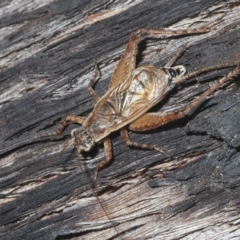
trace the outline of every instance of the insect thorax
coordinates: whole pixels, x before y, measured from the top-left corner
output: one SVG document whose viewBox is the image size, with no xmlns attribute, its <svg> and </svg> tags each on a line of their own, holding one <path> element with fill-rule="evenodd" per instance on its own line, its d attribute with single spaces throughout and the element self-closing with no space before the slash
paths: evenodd
<svg viewBox="0 0 240 240">
<path fill-rule="evenodd" d="M 79 154 L 84 151 L 85 152 L 90 151 L 95 144 L 91 136 L 85 131 L 81 125 L 79 128 L 76 128 L 72 130 L 71 134 L 74 140 L 74 145 L 76 148 Z"/>
</svg>

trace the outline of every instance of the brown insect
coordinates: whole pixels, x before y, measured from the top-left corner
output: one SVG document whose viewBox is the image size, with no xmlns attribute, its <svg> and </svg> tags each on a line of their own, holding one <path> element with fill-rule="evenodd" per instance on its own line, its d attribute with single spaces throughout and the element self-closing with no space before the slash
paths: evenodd
<svg viewBox="0 0 240 240">
<path fill-rule="evenodd" d="M 103 142 L 107 158 L 95 167 L 95 180 L 97 177 L 98 171 L 106 165 L 112 159 L 112 152 L 111 141 L 109 135 L 113 132 L 119 130 L 123 139 L 127 145 L 147 149 L 154 149 L 163 153 L 163 151 L 153 145 L 149 145 L 132 142 L 128 135 L 127 128 L 134 131 L 143 131 L 157 128 L 167 123 L 184 117 L 211 93 L 235 75 L 239 74 L 240 70 L 239 66 L 234 69 L 225 77 L 221 79 L 192 102 L 184 109 L 177 111 L 165 113 L 163 112 L 158 113 L 148 112 L 151 108 L 165 98 L 168 93 L 175 87 L 189 78 L 201 73 L 216 69 L 224 66 L 220 65 L 207 68 L 185 75 L 187 69 L 182 65 L 171 67 L 182 52 L 186 49 L 184 45 L 177 54 L 163 67 L 147 66 L 136 68 L 136 63 L 137 45 L 143 35 L 160 35 L 161 39 L 177 35 L 184 35 L 206 33 L 210 31 L 212 27 L 220 21 L 217 20 L 206 26 L 198 29 L 178 30 L 169 30 L 165 29 L 159 30 L 152 30 L 140 29 L 132 33 L 126 49 L 117 66 L 111 80 L 109 89 L 100 99 L 96 94 L 92 88 L 100 74 L 95 62 L 96 75 L 89 83 L 88 90 L 93 99 L 96 104 L 90 115 L 86 118 L 72 115 L 66 116 L 56 131 L 50 135 L 60 134 L 68 123 L 77 123 L 83 125 L 71 131 L 73 142 L 79 154 L 83 152 L 90 151 L 95 144 Z"/>
<path fill-rule="evenodd" d="M 98 171 L 108 163 L 112 157 L 111 141 L 109 137 L 112 132 L 119 130 L 123 139 L 128 145 L 148 149 L 154 149 L 160 152 L 164 152 L 155 146 L 136 143 L 131 141 L 128 135 L 127 128 L 136 131 L 143 131 L 157 128 L 167 123 L 184 117 L 211 93 L 240 72 L 240 66 L 236 67 L 226 76 L 222 78 L 216 83 L 192 102 L 185 108 L 179 111 L 165 113 L 161 112 L 157 113 L 149 112 L 151 108 L 165 98 L 168 93 L 176 86 L 195 75 L 215 69 L 222 66 L 215 66 L 203 69 L 186 75 L 186 69 L 183 65 L 177 66 L 172 66 L 181 53 L 185 50 L 186 46 L 183 46 L 177 54 L 163 67 L 147 66 L 136 68 L 136 61 L 137 45 L 143 35 L 159 35 L 164 38 L 176 35 L 182 35 L 206 33 L 210 31 L 212 26 L 218 23 L 218 20 L 200 29 L 184 30 L 149 30 L 141 29 L 131 34 L 129 43 L 113 75 L 109 89 L 103 97 L 99 98 L 92 88 L 99 76 L 99 72 L 96 66 L 96 76 L 90 81 L 88 90 L 96 104 L 93 110 L 87 118 L 76 116 L 67 116 L 63 121 L 57 131 L 51 134 L 60 134 L 68 123 L 78 123 L 82 125 L 72 131 L 72 141 L 77 149 L 78 153 L 85 151 L 90 151 L 94 144 L 103 142 L 106 154 L 106 159 L 96 167 L 95 176 L 96 180 Z M 112 221 L 97 196 L 92 188 L 91 188 L 99 203 L 110 221 Z M 112 223 L 112 225 L 117 232 L 116 224 Z"/>
</svg>

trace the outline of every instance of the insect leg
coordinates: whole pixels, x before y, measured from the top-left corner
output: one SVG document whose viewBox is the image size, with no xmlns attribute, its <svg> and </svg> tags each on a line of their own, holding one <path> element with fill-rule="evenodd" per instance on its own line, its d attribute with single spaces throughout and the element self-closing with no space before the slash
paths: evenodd
<svg viewBox="0 0 240 240">
<path fill-rule="evenodd" d="M 193 29 L 180 29 L 176 30 L 168 29 L 161 29 L 157 30 L 147 29 L 138 29 L 135 33 L 135 34 L 148 35 L 160 35 L 157 37 L 162 38 L 167 38 L 178 35 L 186 35 L 197 34 L 206 33 L 210 32 L 212 27 L 216 25 L 221 21 L 225 14 L 222 14 L 220 17 L 208 24 L 202 27 Z"/>
<path fill-rule="evenodd" d="M 181 118 L 183 115 L 184 110 L 181 110 L 177 112 L 168 112 L 170 113 L 158 112 L 160 113 L 150 112 L 146 113 L 142 116 L 130 124 L 128 128 L 133 131 L 146 131 L 150 130 L 155 129 L 170 122 Z"/>
<path fill-rule="evenodd" d="M 185 45 L 181 46 L 180 50 L 174 55 L 164 67 L 164 68 L 168 68 L 172 66 L 177 59 L 186 49 L 187 44 L 183 44 Z"/>
<path fill-rule="evenodd" d="M 122 138 L 127 145 L 139 148 L 152 150 L 156 150 L 166 155 L 168 155 L 165 152 L 153 145 L 142 144 L 140 143 L 134 142 L 133 143 L 129 137 L 127 130 L 124 128 L 120 130 L 120 133 Z"/>
<path fill-rule="evenodd" d="M 130 39 L 127 46 L 125 51 L 120 60 L 115 70 L 110 83 L 110 88 L 116 86 L 122 82 L 131 75 L 136 66 L 136 59 L 137 49 L 137 45 L 140 40 L 141 35 L 137 32 L 133 32 L 130 37 Z"/>
<path fill-rule="evenodd" d="M 183 76 L 183 77 L 178 78 L 178 80 L 176 77 L 176 80 L 173 80 L 173 83 L 177 83 L 178 84 L 184 82 L 188 79 L 194 77 L 203 73 L 211 71 L 216 70 L 223 68 L 231 67 L 237 64 L 231 63 L 229 64 L 221 64 L 209 67 L 204 68 L 193 72 Z"/>
<path fill-rule="evenodd" d="M 99 98 L 93 89 L 93 87 L 96 82 L 100 77 L 100 72 L 96 61 L 94 58 L 95 72 L 95 73 L 93 77 L 90 81 L 88 87 L 89 94 L 90 94 L 94 101 L 95 102 L 96 102 L 100 99 Z"/>
<path fill-rule="evenodd" d="M 131 34 L 130 39 L 127 46 L 125 51 L 120 60 L 115 70 L 112 78 L 110 84 L 110 88 L 115 86 L 119 84 L 124 80 L 129 77 L 136 66 L 136 62 L 137 46 L 138 42 L 140 41 L 142 36 L 150 35 L 151 36 L 157 35 L 158 38 L 168 38 L 174 36 L 180 35 L 184 35 L 197 34 L 206 33 L 210 31 L 212 27 L 220 22 L 224 15 L 224 14 L 219 17 L 219 18 L 207 25 L 197 29 L 181 29 L 177 30 L 165 29 L 154 30 L 148 29 L 139 29 Z M 167 65 L 171 65 L 174 60 L 170 60 L 170 63 Z"/>
<path fill-rule="evenodd" d="M 232 78 L 237 75 L 240 74 L 240 66 L 237 66 L 229 73 L 224 77 L 219 80 L 212 86 L 194 100 L 192 102 L 189 106 L 184 109 L 182 109 L 178 111 L 166 113 L 147 113 L 136 120 L 129 125 L 129 129 L 135 131 L 144 131 L 154 129 L 175 120 L 180 119 L 184 117 L 201 104 L 205 98 L 215 90 Z"/>
<path fill-rule="evenodd" d="M 66 116 L 60 124 L 59 128 L 55 131 L 50 134 L 51 135 L 60 135 L 66 126 L 66 125 L 70 123 L 74 123 L 83 124 L 85 120 L 85 119 L 86 118 L 77 116 L 71 115 L 67 116 Z"/>
<path fill-rule="evenodd" d="M 111 161 L 112 157 L 112 149 L 111 140 L 110 138 L 106 138 L 104 141 L 104 147 L 106 156 L 105 160 L 98 164 L 96 168 L 95 169 L 94 179 L 96 180 L 98 175 L 99 170 L 109 163 Z"/>
</svg>

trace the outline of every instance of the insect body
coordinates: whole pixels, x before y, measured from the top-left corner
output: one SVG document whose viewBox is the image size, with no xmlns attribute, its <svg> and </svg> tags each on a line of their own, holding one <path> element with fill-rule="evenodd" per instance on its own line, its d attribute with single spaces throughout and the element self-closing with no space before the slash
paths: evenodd
<svg viewBox="0 0 240 240">
<path fill-rule="evenodd" d="M 67 116 L 60 125 L 59 129 L 51 134 L 60 134 L 69 121 L 83 125 L 73 130 L 71 134 L 73 138 L 75 146 L 79 154 L 84 151 L 90 151 L 95 143 L 103 142 L 105 147 L 106 159 L 97 166 L 95 170 L 95 180 L 97 177 L 98 171 L 108 163 L 112 157 L 111 141 L 109 135 L 113 132 L 119 130 L 123 139 L 128 145 L 148 149 L 154 149 L 161 152 L 163 151 L 153 145 L 139 144 L 130 140 L 126 128 L 136 131 L 141 131 L 153 129 L 172 121 L 184 117 L 194 108 L 208 95 L 232 77 L 240 73 L 240 68 L 237 67 L 225 77 L 220 80 L 192 102 L 188 107 L 177 112 L 163 113 L 165 112 L 155 113 L 148 112 L 151 108 L 162 100 L 176 85 L 197 74 L 218 68 L 219 66 L 211 67 L 186 75 L 186 69 L 183 65 L 172 67 L 178 56 L 185 50 L 185 46 L 163 67 L 147 66 L 136 68 L 136 61 L 137 45 L 142 35 L 159 35 L 162 37 L 169 37 L 173 35 L 179 35 L 196 34 L 209 32 L 212 26 L 219 22 L 216 21 L 200 29 L 186 30 L 152 30 L 140 29 L 132 34 L 126 49 L 113 75 L 110 85 L 110 89 L 100 99 L 96 94 L 92 88 L 97 78 L 93 78 L 90 82 L 88 89 L 96 104 L 93 110 L 87 118 L 76 116 Z"/>
<path fill-rule="evenodd" d="M 151 66 L 146 66 L 135 69 L 128 78 L 118 85 L 113 87 L 100 99 L 99 99 L 90 115 L 85 119 L 75 116 L 70 116 L 66 117 L 59 130 L 62 130 L 65 126 L 67 121 L 82 123 L 82 126 L 73 130 L 72 135 L 75 140 L 75 145 L 79 154 L 83 151 L 89 151 L 97 143 L 103 140 L 105 145 L 106 152 L 111 149 L 111 143 L 109 144 L 108 136 L 115 131 L 121 129 L 121 134 L 128 134 L 123 127 L 129 124 L 144 114 L 148 110 L 162 100 L 176 85 L 175 80 L 185 74 L 186 70 L 184 66 L 180 66 L 165 68 L 159 68 Z M 139 147 L 150 149 L 155 149 L 161 151 L 161 150 L 151 145 L 139 144 Z M 111 154 L 109 153 L 107 162 L 104 162 L 104 165 L 99 165 L 95 173 L 95 179 L 97 176 L 97 171 L 105 165 L 111 158 Z M 54 132 L 54 134 L 58 134 L 60 132 Z"/>
<path fill-rule="evenodd" d="M 123 82 L 109 90 L 98 102 L 92 112 L 83 124 L 83 128 L 88 132 L 94 141 L 97 142 L 108 136 L 112 132 L 118 130 L 137 119 L 152 107 L 162 100 L 163 98 L 175 85 L 172 80 L 180 75 L 177 72 L 174 68 L 159 68 L 149 66 L 147 67 L 142 67 L 135 69 L 129 77 Z M 184 69 L 183 74 L 185 73 L 185 69 L 183 66 L 175 67 L 175 68 Z"/>
</svg>

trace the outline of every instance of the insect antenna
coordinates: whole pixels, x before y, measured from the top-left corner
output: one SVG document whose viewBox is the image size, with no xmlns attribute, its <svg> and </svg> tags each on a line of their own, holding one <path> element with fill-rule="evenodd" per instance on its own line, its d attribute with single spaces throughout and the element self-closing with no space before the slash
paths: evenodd
<svg viewBox="0 0 240 240">
<path fill-rule="evenodd" d="M 81 158 L 80 160 L 79 155 L 78 153 L 78 164 L 81 171 L 82 172 L 86 182 L 88 183 L 92 192 L 94 196 L 97 200 L 97 201 L 101 207 L 106 216 L 113 227 L 117 234 L 118 236 L 119 234 L 119 233 L 117 229 L 114 225 L 115 225 L 114 223 L 107 212 L 103 205 L 94 189 L 94 186 L 87 175 L 81 162 Z M 121 237 L 120 238 L 121 240 Z"/>
</svg>

